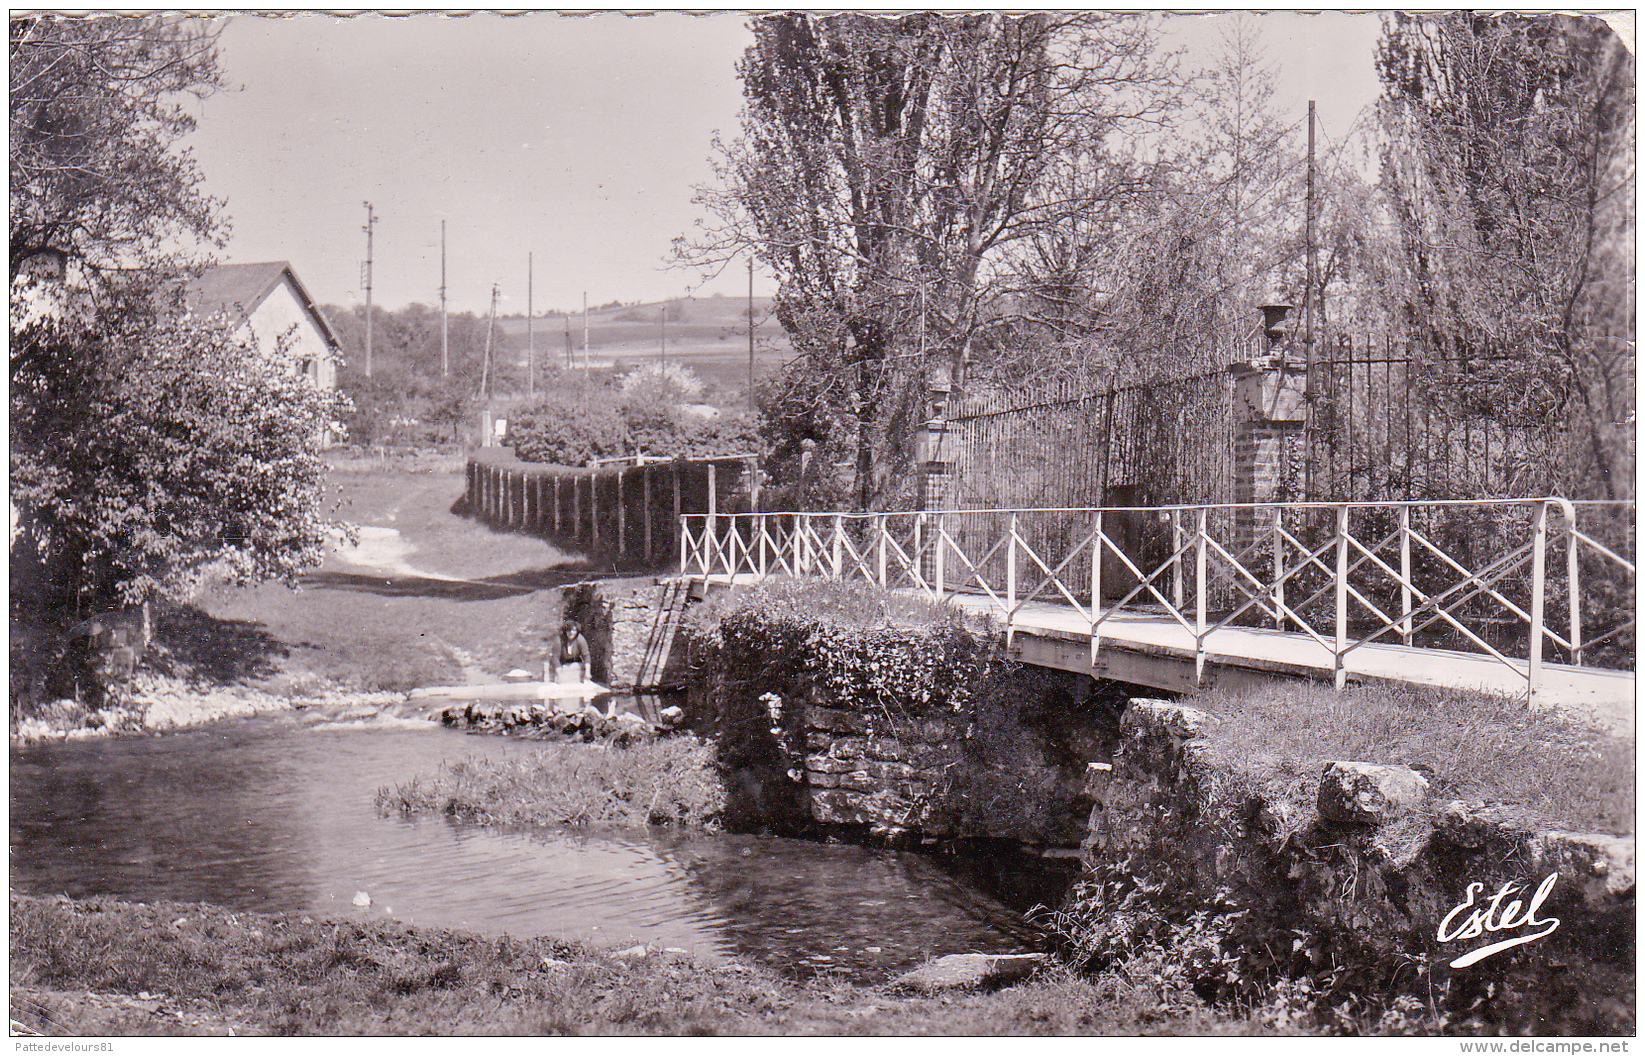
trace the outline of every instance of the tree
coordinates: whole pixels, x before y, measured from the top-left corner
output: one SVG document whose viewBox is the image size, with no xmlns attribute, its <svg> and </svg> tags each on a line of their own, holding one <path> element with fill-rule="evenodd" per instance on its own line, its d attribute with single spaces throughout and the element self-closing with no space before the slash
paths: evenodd
<svg viewBox="0 0 1645 1056">
<path fill-rule="evenodd" d="M 220 87 L 213 27 L 199 19 L 151 16 L 83 18 L 36 14 L 11 17 L 9 24 L 10 279 L 15 283 L 26 263 L 46 256 L 79 263 L 86 278 L 110 282 L 120 277 L 182 270 L 191 244 L 220 245 L 225 230 L 218 203 L 201 190 L 199 173 L 190 155 L 175 146 L 195 125 L 177 99 L 185 94 L 203 98 Z"/>
<path fill-rule="evenodd" d="M 1111 138 L 1130 123 L 1157 119 L 1166 107 L 1169 78 L 1155 61 L 1151 24 L 1141 18 L 1097 15 L 920 15 L 900 16 L 774 14 L 754 20 L 755 40 L 739 66 L 746 100 L 742 141 L 722 149 L 723 190 L 705 196 L 727 225 L 707 244 L 687 248 L 686 257 L 710 263 L 752 249 L 780 281 L 775 311 L 800 356 L 799 388 L 841 409 L 854 420 L 855 503 L 866 509 L 892 496 L 914 429 L 925 416 L 924 393 L 933 370 L 963 386 L 975 347 L 1009 315 L 1011 247 L 1102 205 L 1091 183 L 1069 195 L 1051 177 L 1072 157 L 1111 160 Z"/>
<path fill-rule="evenodd" d="M 324 519 L 325 469 L 316 440 L 341 410 L 338 395 L 320 391 L 283 356 L 244 348 L 219 327 L 184 318 L 147 321 L 139 328 L 118 328 L 102 336 L 94 355 L 80 355 L 67 386 L 30 376 L 12 402 L 12 498 L 27 515 L 13 547 L 13 589 L 50 609 L 94 611 L 158 598 L 187 599 L 209 570 L 237 583 L 287 579 L 322 560 L 331 527 Z"/>
<path fill-rule="evenodd" d="M 204 193 L 199 172 L 178 141 L 193 125 L 177 101 L 180 94 L 207 95 L 218 86 L 214 32 L 198 19 L 153 16 L 80 18 L 31 14 L 10 19 L 11 307 L 10 467 L 14 513 L 11 554 L 13 617 L 58 627 L 113 606 L 186 596 L 208 569 L 219 568 L 232 580 L 288 579 L 320 559 L 329 529 L 322 516 L 323 467 L 316 450 L 324 429 L 341 411 L 335 396 L 319 391 L 281 351 L 243 347 L 216 325 L 188 319 L 179 306 L 182 281 L 226 231 L 217 204 Z"/>
<path fill-rule="evenodd" d="M 1631 494 L 1633 389 L 1633 174 L 1634 86 L 1632 59 L 1622 42 L 1597 18 L 1560 15 L 1519 16 L 1448 12 L 1388 17 L 1378 59 L 1387 140 L 1383 177 L 1401 236 L 1406 324 L 1421 346 L 1480 363 L 1469 385 L 1453 394 L 1461 412 L 1526 425 L 1560 420 L 1576 403 L 1590 465 L 1575 468 L 1565 486 L 1613 498 Z"/>
</svg>

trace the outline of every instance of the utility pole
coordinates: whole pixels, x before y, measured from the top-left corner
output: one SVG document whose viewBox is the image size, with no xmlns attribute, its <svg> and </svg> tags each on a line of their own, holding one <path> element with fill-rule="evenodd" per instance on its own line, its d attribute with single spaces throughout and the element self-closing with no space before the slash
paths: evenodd
<svg viewBox="0 0 1645 1056">
<path fill-rule="evenodd" d="M 1306 217 L 1306 270 L 1304 304 L 1304 322 L 1305 364 L 1304 401 L 1305 421 L 1303 442 L 1305 447 L 1305 500 L 1313 498 L 1313 468 L 1312 447 L 1306 434 L 1313 423 L 1315 350 L 1314 320 L 1316 235 L 1315 142 L 1315 102 L 1311 99 L 1308 104 L 1308 143 Z"/>
<path fill-rule="evenodd" d="M 755 409 L 754 367 L 755 359 L 755 322 L 753 284 L 754 263 L 751 256 L 748 261 L 748 294 L 747 311 L 748 333 L 748 367 L 747 398 L 748 406 L 751 411 Z"/>
<path fill-rule="evenodd" d="M 573 351 L 573 342 L 569 324 L 569 315 L 568 313 L 563 317 L 564 325 L 565 357 L 566 368 L 568 371 L 572 369 L 574 364 Z"/>
<path fill-rule="evenodd" d="M 534 322 L 532 254 L 528 253 L 528 353 L 527 368 L 528 396 L 534 395 L 535 362 L 534 349 Z"/>
<path fill-rule="evenodd" d="M 493 333 L 496 311 L 499 295 L 499 287 L 493 283 L 484 352 L 480 393 L 482 398 L 489 401 L 490 395 L 490 383 L 489 372 L 491 364 L 491 356 Z"/>
<path fill-rule="evenodd" d="M 589 326 L 588 313 L 587 292 L 583 291 L 583 368 L 586 374 L 589 369 Z"/>
<path fill-rule="evenodd" d="M 441 317 L 441 378 L 449 377 L 449 355 L 447 305 L 446 246 L 446 221 L 442 219 L 441 224 L 441 276 L 440 295 Z"/>
<path fill-rule="evenodd" d="M 659 322 L 659 366 L 666 366 L 666 320 L 668 301 L 660 301 Z"/>
<path fill-rule="evenodd" d="M 373 246 L 373 229 L 376 221 L 372 204 L 368 201 L 363 203 L 369 212 L 364 230 L 367 235 L 367 253 L 362 272 L 362 280 L 364 288 L 366 308 L 365 329 L 365 376 L 369 379 L 372 375 L 372 290 Z"/>
</svg>

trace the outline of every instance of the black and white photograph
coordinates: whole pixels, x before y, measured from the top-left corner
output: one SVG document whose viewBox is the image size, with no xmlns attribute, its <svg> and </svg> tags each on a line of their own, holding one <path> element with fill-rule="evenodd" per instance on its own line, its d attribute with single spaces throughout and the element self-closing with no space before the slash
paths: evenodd
<svg viewBox="0 0 1645 1056">
<path fill-rule="evenodd" d="M 81 11 L 10 9 L 8 1012 L 12 1053 L 163 1051 L 231 1038 L 1063 1037 L 1150 1053 L 1225 1038 L 1427 1038 L 1465 1052 L 1625 1053 L 1636 1033 L 1636 11 L 1410 10 Z"/>
</svg>

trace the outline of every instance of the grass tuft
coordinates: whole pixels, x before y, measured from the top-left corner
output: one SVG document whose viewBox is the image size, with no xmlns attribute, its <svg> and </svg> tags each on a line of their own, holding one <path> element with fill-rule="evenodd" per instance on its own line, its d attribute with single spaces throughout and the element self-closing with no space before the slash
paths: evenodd
<svg viewBox="0 0 1645 1056">
<path fill-rule="evenodd" d="M 377 807 L 382 812 L 406 815 L 441 814 L 489 825 L 544 827 L 593 824 L 637 826 L 659 823 L 708 828 L 717 824 L 724 807 L 724 790 L 713 764 L 713 745 L 691 736 L 677 736 L 620 748 L 616 746 L 550 743 L 528 758 L 501 760 L 467 758 L 442 764 L 437 774 L 378 792 Z"/>
</svg>

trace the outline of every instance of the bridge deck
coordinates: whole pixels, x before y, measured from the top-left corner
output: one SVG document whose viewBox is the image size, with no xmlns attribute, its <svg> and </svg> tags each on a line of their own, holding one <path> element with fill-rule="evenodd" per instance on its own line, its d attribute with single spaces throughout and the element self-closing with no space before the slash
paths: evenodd
<svg viewBox="0 0 1645 1056">
<path fill-rule="evenodd" d="M 1023 661 L 1174 690 L 1192 687 L 1195 635 L 1170 616 L 1141 610 L 1116 613 L 1102 623 L 1097 666 L 1090 664 L 1090 623 L 1071 606 L 1032 602 L 1022 605 L 1013 626 L 1016 653 Z M 1387 681 L 1524 696 L 1528 685 L 1524 674 L 1487 655 L 1374 642 L 1349 650 L 1344 663 L 1351 681 Z M 1206 666 L 1212 674 L 1255 673 L 1330 678 L 1333 670 L 1331 651 L 1303 633 L 1246 627 L 1225 627 L 1206 635 Z M 1634 736 L 1635 673 L 1546 662 L 1542 667 L 1539 704 L 1556 707 L 1625 736 Z M 958 593 L 948 600 L 963 611 L 1000 618 L 990 598 Z M 708 576 L 714 582 L 753 582 L 757 576 Z"/>
</svg>

